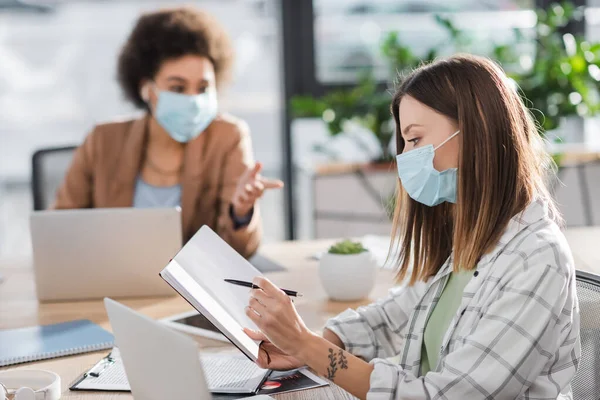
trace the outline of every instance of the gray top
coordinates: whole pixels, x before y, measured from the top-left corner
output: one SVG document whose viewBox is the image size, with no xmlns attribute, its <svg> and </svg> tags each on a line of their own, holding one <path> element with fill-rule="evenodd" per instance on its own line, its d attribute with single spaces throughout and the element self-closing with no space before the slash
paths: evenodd
<svg viewBox="0 0 600 400">
<path fill-rule="evenodd" d="M 147 183 L 139 176 L 136 181 L 133 203 L 133 208 L 150 208 L 154 207 L 163 208 L 170 208 L 180 206 L 181 200 L 181 185 L 166 186 L 162 187 L 158 186 L 154 186 Z"/>
</svg>

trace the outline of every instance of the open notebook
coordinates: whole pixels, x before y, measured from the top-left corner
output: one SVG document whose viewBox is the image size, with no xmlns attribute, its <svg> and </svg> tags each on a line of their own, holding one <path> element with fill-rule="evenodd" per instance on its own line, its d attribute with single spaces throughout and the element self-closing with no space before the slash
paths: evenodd
<svg viewBox="0 0 600 400">
<path fill-rule="evenodd" d="M 227 283 L 223 279 L 233 279 L 249 281 L 262 274 L 207 226 L 203 226 L 160 273 L 161 277 L 199 312 L 203 315 L 214 325 L 237 347 L 252 361 L 256 361 L 258 355 L 260 342 L 251 339 L 241 330 L 245 327 L 257 330 L 256 326 L 245 314 L 245 308 L 248 303 L 249 289 Z"/>
</svg>

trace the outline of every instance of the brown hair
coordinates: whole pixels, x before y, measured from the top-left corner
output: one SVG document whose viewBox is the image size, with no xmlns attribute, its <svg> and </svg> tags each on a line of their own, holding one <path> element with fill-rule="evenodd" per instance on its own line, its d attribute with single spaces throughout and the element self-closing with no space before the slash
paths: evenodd
<svg viewBox="0 0 600 400">
<path fill-rule="evenodd" d="M 545 170 L 554 165 L 543 147 L 543 142 L 529 112 L 501 69 L 489 59 L 470 55 L 458 55 L 422 66 L 404 78 L 393 98 L 391 111 L 395 120 L 397 152 L 402 153 L 405 144 L 401 132 L 399 106 L 403 96 L 410 96 L 425 105 L 457 122 L 461 133 L 457 136 L 460 144 L 457 180 L 457 205 L 445 203 L 430 208 L 411 199 L 398 181 L 398 199 L 395 211 L 393 233 L 396 239 L 392 246 L 400 251 L 398 280 L 406 279 L 411 263 L 413 268 L 409 284 L 425 280 L 436 274 L 453 250 L 454 271 L 474 269 L 482 256 L 494 248 L 512 217 L 521 212 L 538 196 L 548 198 L 551 214 L 558 220 L 558 214 L 545 186 Z"/>
<path fill-rule="evenodd" d="M 118 80 L 126 98 L 139 108 L 146 108 L 147 104 L 140 95 L 140 83 L 146 79 L 153 79 L 165 61 L 188 55 L 196 55 L 206 57 L 212 62 L 215 72 L 216 82 L 218 86 L 228 80 L 233 62 L 233 47 L 229 36 L 224 28 L 217 20 L 207 13 L 192 7 L 179 7 L 150 12 L 140 16 L 136 23 L 134 28 L 121 50 L 118 60 L 117 72 Z"/>
</svg>

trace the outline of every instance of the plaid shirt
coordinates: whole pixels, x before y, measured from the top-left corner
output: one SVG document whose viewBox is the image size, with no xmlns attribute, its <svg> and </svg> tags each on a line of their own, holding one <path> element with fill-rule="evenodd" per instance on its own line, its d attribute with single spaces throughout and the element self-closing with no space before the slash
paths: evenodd
<svg viewBox="0 0 600 400">
<path fill-rule="evenodd" d="M 374 364 L 367 399 L 572 399 L 570 383 L 576 371 L 581 350 L 579 339 L 579 309 L 577 300 L 574 263 L 568 244 L 557 226 L 549 217 L 546 203 L 538 199 L 512 219 L 495 249 L 482 258 L 464 291 L 461 304 L 444 337 L 437 366 L 423 377 L 419 372 L 424 328 L 429 315 L 439 299 L 452 267 L 452 256 L 445 262 L 435 277 L 410 287 L 398 287 L 391 290 L 389 296 L 371 305 L 354 310 L 348 310 L 327 322 L 326 328 L 337 334 L 349 352 Z"/>
</svg>

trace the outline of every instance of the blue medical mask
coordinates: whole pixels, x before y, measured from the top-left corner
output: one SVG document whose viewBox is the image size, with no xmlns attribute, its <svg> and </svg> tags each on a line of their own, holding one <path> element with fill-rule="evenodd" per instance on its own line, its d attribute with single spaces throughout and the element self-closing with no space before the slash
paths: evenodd
<svg viewBox="0 0 600 400">
<path fill-rule="evenodd" d="M 457 181 L 457 168 L 451 168 L 441 172 L 434 169 L 433 163 L 435 152 L 438 149 L 451 139 L 461 131 L 457 131 L 435 148 L 431 145 L 418 148 L 396 156 L 398 174 L 403 187 L 412 199 L 430 207 L 446 202 L 456 203 Z"/>
<path fill-rule="evenodd" d="M 169 134 L 173 139 L 181 143 L 187 143 L 201 134 L 215 118 L 217 114 L 217 97 L 215 88 L 207 88 L 206 92 L 198 95 L 188 95 L 166 91 L 159 91 L 154 85 L 154 89 L 157 93 L 158 97 L 157 105 L 154 111 L 154 116 L 158 122 Z"/>
</svg>

